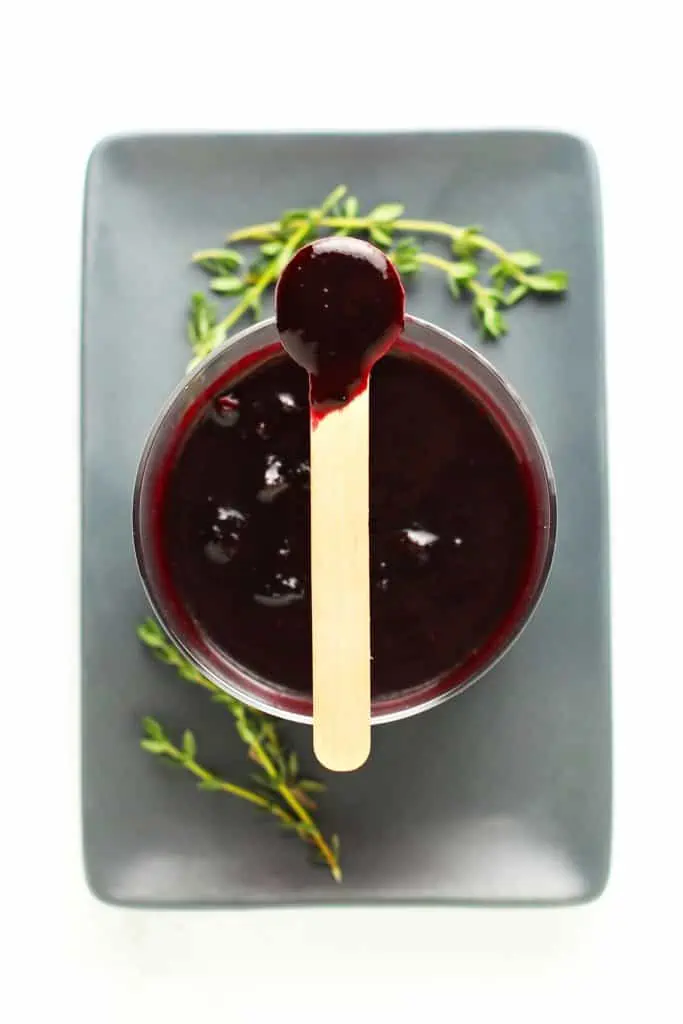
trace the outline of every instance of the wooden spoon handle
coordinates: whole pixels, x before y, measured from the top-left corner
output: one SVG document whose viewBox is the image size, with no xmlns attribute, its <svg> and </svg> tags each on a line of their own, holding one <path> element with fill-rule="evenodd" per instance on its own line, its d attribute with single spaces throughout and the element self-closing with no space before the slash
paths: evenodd
<svg viewBox="0 0 683 1024">
<path fill-rule="evenodd" d="M 323 765 L 335 771 L 350 771 L 365 763 L 370 751 L 370 668 L 369 493 L 369 386 L 344 407 L 329 413 L 311 429 L 311 557 L 313 661 L 313 743 L 316 756 Z"/>
</svg>

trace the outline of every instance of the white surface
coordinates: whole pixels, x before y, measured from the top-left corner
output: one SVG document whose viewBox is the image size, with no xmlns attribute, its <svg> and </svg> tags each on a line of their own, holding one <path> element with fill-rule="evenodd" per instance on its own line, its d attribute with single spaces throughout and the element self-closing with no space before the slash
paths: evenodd
<svg viewBox="0 0 683 1024">
<path fill-rule="evenodd" d="M 518 1003 L 528 1021 L 593 1020 L 643 1008 L 657 1023 L 676 1019 L 680 945 L 683 688 L 681 657 L 682 338 L 680 165 L 674 155 L 682 85 L 672 2 L 652 0 L 633 14 L 604 3 L 469 2 L 473 13 L 441 14 L 426 0 L 391 22 L 396 5 L 348 2 L 334 11 L 297 3 L 253 4 L 253 15 L 229 16 L 233 3 L 179 4 L 122 0 L 111 6 L 68 0 L 18 5 L 4 13 L 0 73 L 5 148 L 0 180 L 3 359 L 2 417 L 3 659 L 2 801 L 3 931 L 5 939 L 3 1002 L 21 1000 L 11 1019 L 30 1022 L 68 1008 L 71 1020 L 110 1022 L 221 1020 L 366 1020 L 373 1009 L 429 1012 L 433 1001 L 448 994 L 439 1019 L 498 1020 Z M 589 908 L 528 912 L 385 910 L 179 914 L 130 913 L 100 907 L 85 890 L 80 861 L 77 746 L 77 487 L 79 242 L 83 170 L 92 143 L 106 133 L 147 129 L 507 127 L 560 127 L 589 137 L 600 160 L 605 214 L 612 500 L 616 802 L 613 874 L 604 899 Z M 308 65 L 328 68 L 337 62 L 341 71 L 334 80 L 313 77 Z M 389 87 L 398 86 L 397 103 L 387 107 Z"/>
</svg>

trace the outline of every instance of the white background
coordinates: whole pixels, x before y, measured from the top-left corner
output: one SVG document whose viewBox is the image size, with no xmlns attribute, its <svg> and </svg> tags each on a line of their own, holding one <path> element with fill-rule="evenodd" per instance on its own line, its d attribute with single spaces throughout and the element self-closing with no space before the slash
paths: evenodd
<svg viewBox="0 0 683 1024">
<path fill-rule="evenodd" d="M 399 14 L 396 4 L 348 1 L 341 4 L 198 2 L 40 0 L 3 9 L 0 66 L 3 155 L 0 165 L 1 425 L 2 651 L 2 844 L 3 1018 L 20 1022 L 51 1018 L 65 1008 L 73 1021 L 212 1020 L 357 1021 L 401 1011 L 427 1017 L 444 1000 L 438 1019 L 496 1021 L 519 1009 L 528 1021 L 594 1020 L 640 1010 L 657 1023 L 681 1019 L 680 970 L 683 671 L 681 667 L 683 368 L 681 165 L 674 147 L 681 130 L 680 38 L 673 25 L 674 0 L 651 0 L 627 14 L 626 4 L 513 0 L 438 4 L 423 0 Z M 507 127 L 559 128 L 585 135 L 596 148 L 601 169 L 606 237 L 608 358 L 612 525 L 616 802 L 613 874 L 605 897 L 590 907 L 550 911 L 364 910 L 136 914 L 99 906 L 87 892 L 82 876 L 78 804 L 77 501 L 79 243 L 84 164 L 97 138 L 117 131 L 176 130 Z"/>
</svg>

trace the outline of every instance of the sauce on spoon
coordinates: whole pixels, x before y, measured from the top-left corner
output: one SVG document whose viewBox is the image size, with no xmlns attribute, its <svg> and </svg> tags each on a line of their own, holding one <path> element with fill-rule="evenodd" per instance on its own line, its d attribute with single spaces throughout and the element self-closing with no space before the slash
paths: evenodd
<svg viewBox="0 0 683 1024">
<path fill-rule="evenodd" d="M 309 373 L 311 404 L 314 422 L 319 421 L 326 412 L 341 406 L 366 389 L 372 365 L 388 350 L 403 328 L 405 294 L 399 275 L 385 254 L 369 243 L 355 238 L 333 237 L 315 242 L 303 248 L 294 256 L 281 275 L 275 293 L 278 329 L 283 346 L 290 356 Z"/>
</svg>

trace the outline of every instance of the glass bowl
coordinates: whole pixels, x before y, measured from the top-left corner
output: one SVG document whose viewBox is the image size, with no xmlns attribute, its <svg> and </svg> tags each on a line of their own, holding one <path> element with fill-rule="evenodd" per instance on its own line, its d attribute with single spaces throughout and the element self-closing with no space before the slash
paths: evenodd
<svg viewBox="0 0 683 1024">
<path fill-rule="evenodd" d="M 231 338 L 187 376 L 169 398 L 150 431 L 141 456 L 135 482 L 133 508 L 133 541 L 140 574 L 151 605 L 165 630 L 189 660 L 216 685 L 243 702 L 275 716 L 310 723 L 312 719 L 311 695 L 280 687 L 231 660 L 229 654 L 212 644 L 190 615 L 170 583 L 161 555 L 158 526 L 164 470 L 172 463 L 180 445 L 208 400 L 236 379 L 281 351 L 274 319 L 255 324 Z M 557 511 L 555 482 L 546 446 L 525 405 L 504 378 L 472 348 L 443 329 L 409 315 L 397 348 L 416 358 L 424 360 L 454 378 L 486 407 L 524 467 L 530 482 L 535 518 L 533 550 L 527 579 L 512 608 L 494 634 L 459 666 L 417 687 L 372 698 L 372 724 L 397 720 L 429 709 L 462 691 L 489 670 L 507 651 L 525 627 L 540 600 L 551 566 L 555 546 Z"/>
</svg>

